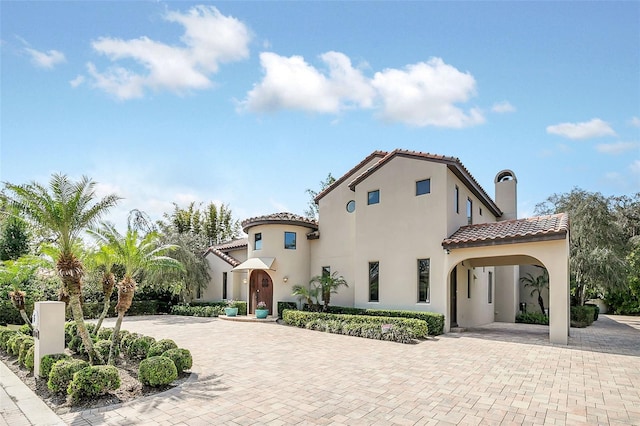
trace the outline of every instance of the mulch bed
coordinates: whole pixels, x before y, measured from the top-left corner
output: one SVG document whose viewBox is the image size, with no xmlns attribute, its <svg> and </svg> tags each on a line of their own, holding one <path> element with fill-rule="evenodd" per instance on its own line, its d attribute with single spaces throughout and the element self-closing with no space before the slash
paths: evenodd
<svg viewBox="0 0 640 426">
<path fill-rule="evenodd" d="M 189 378 L 190 374 L 186 372 L 179 375 L 177 379 L 170 385 L 158 387 L 151 387 L 143 385 L 138 381 L 137 376 L 139 362 L 130 360 L 120 356 L 116 366 L 119 371 L 121 385 L 119 389 L 96 398 L 86 399 L 72 405 L 69 398 L 65 395 L 50 392 L 47 386 L 47 381 L 39 377 L 35 378 L 33 372 L 19 366 L 17 356 L 10 356 L 0 351 L 0 360 L 55 412 L 61 414 L 99 408 L 115 404 L 124 403 L 146 396 L 156 394 L 181 385 Z"/>
</svg>

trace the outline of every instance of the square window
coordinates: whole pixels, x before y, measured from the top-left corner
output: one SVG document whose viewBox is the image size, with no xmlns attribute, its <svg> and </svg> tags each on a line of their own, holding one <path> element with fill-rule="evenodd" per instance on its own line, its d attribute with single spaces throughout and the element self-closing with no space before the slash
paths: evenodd
<svg viewBox="0 0 640 426">
<path fill-rule="evenodd" d="M 368 204 L 370 205 L 374 204 L 378 204 L 380 199 L 380 195 L 379 190 L 374 190 L 376 191 L 369 191 L 368 194 Z"/>
<path fill-rule="evenodd" d="M 369 302 L 379 302 L 379 262 L 369 262 Z"/>
<path fill-rule="evenodd" d="M 291 249 L 295 250 L 296 248 L 296 233 L 294 232 L 285 232 L 284 237 L 284 248 L 287 249 Z"/>
<path fill-rule="evenodd" d="M 424 179 L 426 180 L 417 181 L 416 184 L 416 196 L 430 193 L 430 179 Z"/>
<path fill-rule="evenodd" d="M 430 300 L 430 259 L 418 259 L 418 302 L 424 302 L 428 303 Z"/>
<path fill-rule="evenodd" d="M 254 237 L 254 250 L 260 250 L 262 247 L 262 237 L 261 233 L 256 233 Z"/>
</svg>

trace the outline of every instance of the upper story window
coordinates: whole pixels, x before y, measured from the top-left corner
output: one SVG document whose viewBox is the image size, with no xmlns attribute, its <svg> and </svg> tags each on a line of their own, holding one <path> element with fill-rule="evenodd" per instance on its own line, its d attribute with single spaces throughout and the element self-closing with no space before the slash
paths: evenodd
<svg viewBox="0 0 640 426">
<path fill-rule="evenodd" d="M 467 215 L 468 225 L 471 225 L 473 222 L 473 203 L 471 199 L 469 197 L 467 200 Z"/>
<path fill-rule="evenodd" d="M 287 249 L 296 249 L 296 233 L 294 232 L 285 232 L 284 235 L 284 248 Z"/>
<path fill-rule="evenodd" d="M 355 211 L 356 205 L 355 200 L 351 200 L 347 203 L 346 208 L 347 212 L 351 213 Z"/>
<path fill-rule="evenodd" d="M 254 236 L 254 250 L 260 250 L 262 247 L 262 237 L 261 233 L 256 233 Z"/>
<path fill-rule="evenodd" d="M 459 213 L 459 188 L 456 184 L 454 194 L 454 204 L 455 212 L 458 213 Z"/>
<path fill-rule="evenodd" d="M 483 214 L 482 208 L 479 208 L 479 215 L 482 216 Z"/>
<path fill-rule="evenodd" d="M 369 191 L 368 194 L 368 205 L 377 204 L 380 202 L 380 192 L 379 190 L 375 190 L 373 191 Z"/>
<path fill-rule="evenodd" d="M 424 179 L 426 180 L 421 180 L 416 182 L 416 196 L 430 193 L 430 179 Z"/>
</svg>

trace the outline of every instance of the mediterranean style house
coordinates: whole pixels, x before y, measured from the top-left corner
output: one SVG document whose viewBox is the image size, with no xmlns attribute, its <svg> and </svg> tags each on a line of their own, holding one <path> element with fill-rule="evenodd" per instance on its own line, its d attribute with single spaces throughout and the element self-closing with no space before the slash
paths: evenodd
<svg viewBox="0 0 640 426">
<path fill-rule="evenodd" d="M 249 313 L 253 313 L 258 302 L 265 302 L 273 315 L 279 301 L 298 301 L 291 293 L 294 284 L 306 285 L 313 276 L 336 272 L 349 284 L 331 298 L 332 305 L 437 312 L 445 315 L 445 330 L 483 325 L 495 321 L 512 322 L 524 302 L 530 310 L 539 309 L 530 294 L 520 283 L 521 272 L 536 272 L 541 265 L 549 271 L 549 290 L 544 295 L 550 318 L 550 341 L 567 344 L 569 328 L 569 296 L 568 261 L 569 223 L 566 214 L 517 219 L 517 178 L 511 170 L 500 171 L 495 178 L 495 199 L 491 198 L 457 158 L 403 150 L 389 152 L 375 151 L 315 197 L 319 212 L 318 221 L 289 213 L 279 213 L 246 219 L 242 223 L 246 238 L 211 247 L 205 254 L 210 266 L 211 282 L 197 300 L 239 299 L 247 301 Z"/>
</svg>

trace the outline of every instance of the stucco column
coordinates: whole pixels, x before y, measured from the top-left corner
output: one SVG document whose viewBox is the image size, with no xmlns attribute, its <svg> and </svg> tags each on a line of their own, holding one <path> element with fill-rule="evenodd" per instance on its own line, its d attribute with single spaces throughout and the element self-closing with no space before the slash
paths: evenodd
<svg viewBox="0 0 640 426">
<path fill-rule="evenodd" d="M 568 261 L 568 257 L 563 256 L 554 259 L 550 258 L 545 262 L 549 275 L 549 328 L 550 326 L 549 334 L 550 342 L 560 344 L 568 344 L 568 340 L 570 328 L 570 274 Z M 567 239 L 567 247 L 569 240 Z"/>
</svg>

